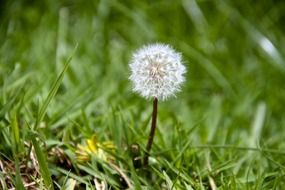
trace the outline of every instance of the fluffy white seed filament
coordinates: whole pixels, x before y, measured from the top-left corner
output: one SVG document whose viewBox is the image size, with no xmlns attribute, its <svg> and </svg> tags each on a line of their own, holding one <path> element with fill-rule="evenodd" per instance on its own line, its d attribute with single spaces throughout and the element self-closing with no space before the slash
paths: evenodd
<svg viewBox="0 0 285 190">
<path fill-rule="evenodd" d="M 180 54 L 174 51 L 170 46 L 162 44 L 154 44 L 152 45 L 145 46 L 134 53 L 131 63 L 129 65 L 131 70 L 131 74 L 130 79 L 133 83 L 133 90 L 141 95 L 146 98 L 150 99 L 155 97 L 160 100 L 164 100 L 171 96 L 175 96 L 176 92 L 180 91 L 180 85 L 185 81 L 183 74 L 187 71 L 182 63 L 182 59 Z"/>
</svg>

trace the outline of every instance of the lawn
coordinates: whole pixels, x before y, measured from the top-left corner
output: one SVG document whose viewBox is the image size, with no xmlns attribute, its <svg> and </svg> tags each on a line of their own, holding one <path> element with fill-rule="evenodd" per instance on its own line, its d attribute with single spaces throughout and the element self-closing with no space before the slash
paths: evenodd
<svg viewBox="0 0 285 190">
<path fill-rule="evenodd" d="M 47 1 L 13 1 L 5 0 L 0 2 L 0 189 L 6 190 L 37 189 L 143 189 L 204 190 L 285 189 L 285 128 L 285 116 L 285 79 L 285 1 L 181 0 L 133 1 L 129 0 Z M 158 103 L 157 129 L 147 166 L 141 163 L 145 151 L 151 125 L 152 101 L 141 97 L 138 93 L 134 93 L 132 84 L 129 79 L 131 72 L 129 66 L 133 53 L 138 49 L 150 43 L 161 43 L 168 44 L 181 53 L 187 72 L 179 93 L 174 97 Z"/>
</svg>

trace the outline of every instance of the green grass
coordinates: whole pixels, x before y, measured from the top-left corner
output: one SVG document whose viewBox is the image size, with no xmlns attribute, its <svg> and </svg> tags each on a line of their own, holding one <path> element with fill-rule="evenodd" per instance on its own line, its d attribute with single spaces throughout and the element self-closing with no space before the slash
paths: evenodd
<svg viewBox="0 0 285 190">
<path fill-rule="evenodd" d="M 16 188 L 55 189 L 95 189 L 101 184 L 108 189 L 123 189 L 128 187 L 128 182 L 135 189 L 278 189 L 283 189 L 285 182 L 285 133 L 283 129 L 285 125 L 284 109 L 285 101 L 285 35 L 283 30 L 285 14 L 285 3 L 281 1 L 231 1 L 189 0 L 131 1 L 104 0 L 100 1 L 42 1 L 36 2 L 14 1 L 3 1 L 0 7 L 0 189 Z M 182 92 L 166 102 L 159 102 L 158 119 L 158 127 L 151 155 L 151 165 L 145 169 L 134 164 L 133 159 L 142 156 L 149 132 L 152 102 L 145 100 L 132 92 L 128 66 L 132 52 L 141 46 L 153 42 L 161 42 L 170 44 L 183 55 L 185 64 L 188 70 Z M 112 141 L 116 147 L 116 152 L 111 152 L 113 159 L 112 163 L 97 158 L 95 154 L 86 162 L 79 162 L 76 158 L 77 144 L 83 144 L 95 134 L 99 142 Z M 132 144 L 138 144 L 141 149 L 137 152 L 132 151 Z"/>
</svg>

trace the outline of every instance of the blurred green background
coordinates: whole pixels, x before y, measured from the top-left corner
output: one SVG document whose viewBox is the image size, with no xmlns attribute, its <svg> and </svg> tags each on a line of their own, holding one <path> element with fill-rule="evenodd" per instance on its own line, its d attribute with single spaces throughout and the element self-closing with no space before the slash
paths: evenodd
<svg viewBox="0 0 285 190">
<path fill-rule="evenodd" d="M 6 128 L 9 124 L 9 112 L 18 106 L 21 120 L 33 123 L 39 105 L 47 95 L 52 83 L 60 73 L 66 60 L 72 53 L 77 43 L 78 46 L 58 93 L 49 106 L 44 120 L 47 126 L 43 130 L 44 138 L 75 142 L 96 132 L 100 138 L 113 140 L 122 149 L 128 144 L 136 142 L 144 146 L 148 132 L 148 124 L 151 112 L 151 102 L 144 99 L 133 93 L 131 84 L 128 78 L 130 73 L 128 66 L 132 53 L 143 45 L 158 42 L 169 44 L 182 53 L 187 70 L 187 80 L 177 97 L 159 104 L 159 129 L 155 142 L 154 151 L 171 149 L 180 151 L 187 141 L 194 145 L 229 145 L 247 147 L 261 147 L 284 150 L 285 146 L 285 119 L 284 115 L 285 95 L 284 81 L 285 77 L 285 1 L 217 0 L 181 0 L 133 1 L 129 0 L 73 1 L 2 1 L 0 7 L 0 56 L 1 128 Z M 248 171 L 245 167 L 255 167 L 252 173 L 275 172 L 280 170 L 284 173 L 285 157 L 272 154 L 268 160 L 258 154 L 257 159 L 245 157 L 247 161 L 257 165 L 236 165 L 229 170 L 236 175 L 245 175 Z M 215 154 L 212 162 L 221 163 L 233 159 L 236 164 L 244 155 L 243 151 L 237 153 L 232 150 L 224 150 Z M 189 163 L 203 168 L 203 163 L 191 157 Z M 3 145 L 4 138 L 0 140 L 0 151 L 9 152 Z M 131 125 L 137 133 L 130 132 Z M 169 155 L 170 159 L 175 157 L 174 153 Z"/>
<path fill-rule="evenodd" d="M 128 78 L 129 74 L 128 65 L 132 52 L 143 45 L 154 42 L 160 42 L 170 44 L 183 54 L 188 71 L 187 76 L 187 81 L 177 99 L 171 100 L 168 105 L 174 106 L 162 112 L 173 112 L 178 117 L 187 115 L 185 123 L 192 123 L 193 119 L 202 118 L 211 107 L 214 100 L 223 109 L 221 113 L 222 125 L 237 131 L 248 130 L 259 102 L 266 103 L 267 113 L 264 131 L 264 135 L 268 138 L 281 131 L 284 120 L 283 114 L 285 102 L 284 73 L 284 19 L 285 3 L 281 1 L 214 1 L 144 1 L 140 2 L 105 0 L 103 1 L 60 1 L 56 2 L 42 1 L 5 1 L 1 3 L 1 50 L 0 54 L 1 72 L 1 86 L 6 85 L 20 77 L 30 74 L 29 79 L 25 83 L 32 85 L 43 85 L 47 87 L 46 83 L 53 80 L 60 70 L 63 63 L 71 53 L 77 42 L 79 46 L 61 90 L 68 96 L 75 95 L 77 91 L 83 93 L 88 89 L 93 88 L 87 95 L 93 100 L 100 96 L 111 105 L 130 103 L 137 105 L 133 101 L 147 103 L 132 93 Z M 27 85 L 28 90 L 32 86 Z"/>
</svg>

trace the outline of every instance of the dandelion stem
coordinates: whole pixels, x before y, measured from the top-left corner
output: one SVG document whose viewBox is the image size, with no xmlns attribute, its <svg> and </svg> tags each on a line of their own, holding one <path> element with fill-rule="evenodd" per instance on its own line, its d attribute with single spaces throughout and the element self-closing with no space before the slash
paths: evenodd
<svg viewBox="0 0 285 190">
<path fill-rule="evenodd" d="M 152 117 L 151 130 L 148 138 L 148 142 L 146 148 L 146 152 L 144 158 L 144 164 L 145 166 L 148 165 L 148 161 L 149 153 L 151 149 L 153 142 L 154 137 L 156 128 L 157 112 L 158 103 L 158 99 L 155 97 L 153 101 L 153 108 Z"/>
</svg>

